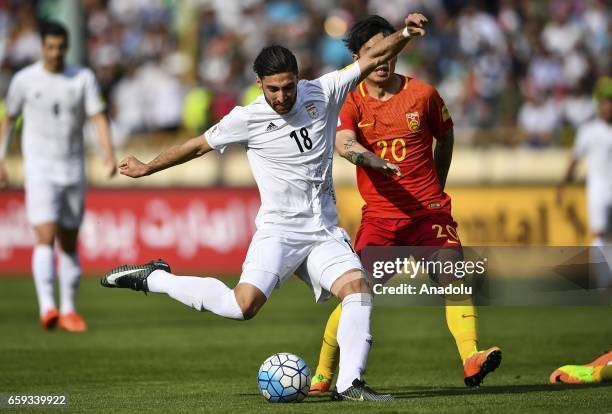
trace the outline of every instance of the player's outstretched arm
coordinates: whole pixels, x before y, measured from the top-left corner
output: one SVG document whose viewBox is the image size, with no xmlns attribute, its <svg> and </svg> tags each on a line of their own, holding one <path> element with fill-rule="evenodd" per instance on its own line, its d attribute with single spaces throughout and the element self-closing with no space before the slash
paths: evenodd
<svg viewBox="0 0 612 414">
<path fill-rule="evenodd" d="M 434 153 L 434 162 L 437 176 L 443 191 L 444 189 L 451 163 L 454 143 L 454 133 L 453 128 L 449 128 L 438 140 L 437 138 Z"/>
<path fill-rule="evenodd" d="M 391 59 L 399 53 L 408 43 L 412 37 L 421 36 L 425 36 L 424 24 L 428 21 L 426 17 L 419 13 L 412 13 L 405 18 L 405 28 L 386 37 L 364 53 L 359 57 L 358 61 L 361 72 L 361 80 L 365 79 L 375 68 Z"/>
<path fill-rule="evenodd" d="M 8 186 L 8 181 L 9 177 L 4 164 L 4 160 L 8 151 L 10 145 L 10 141 L 13 134 L 15 120 L 7 114 L 3 118 L 0 124 L 0 190 L 6 189 Z"/>
<path fill-rule="evenodd" d="M 377 155 L 367 149 L 357 142 L 355 132 L 350 130 L 342 130 L 337 132 L 335 144 L 338 154 L 355 165 L 367 167 L 378 171 L 390 176 L 402 176 L 401 172 L 398 166 L 377 156 Z"/>
<path fill-rule="evenodd" d="M 117 173 L 117 165 L 111 138 L 110 129 L 107 117 L 103 112 L 101 112 L 90 117 L 95 126 L 102 150 L 103 154 L 103 161 L 107 171 L 108 177 L 111 178 Z"/>
<path fill-rule="evenodd" d="M 119 165 L 119 170 L 121 174 L 134 178 L 150 175 L 156 172 L 184 163 L 193 159 L 199 157 L 212 150 L 204 135 L 190 139 L 182 144 L 173 146 L 164 151 L 154 159 L 148 163 L 143 163 L 131 155 L 122 160 Z"/>
</svg>

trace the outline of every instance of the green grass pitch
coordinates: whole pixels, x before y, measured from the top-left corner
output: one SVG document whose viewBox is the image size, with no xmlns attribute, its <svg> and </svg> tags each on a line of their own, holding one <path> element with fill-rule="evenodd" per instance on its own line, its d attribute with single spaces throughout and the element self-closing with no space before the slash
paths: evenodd
<svg viewBox="0 0 612 414">
<path fill-rule="evenodd" d="M 501 367 L 488 377 L 480 390 L 463 387 L 461 366 L 441 308 L 375 308 L 373 315 L 374 342 L 365 378 L 374 388 L 394 394 L 398 399 L 391 404 L 333 403 L 325 396 L 308 398 L 301 404 L 269 404 L 258 393 L 255 376 L 262 361 L 274 352 L 291 352 L 302 356 L 314 371 L 318 355 L 320 337 L 327 315 L 335 304 L 315 305 L 308 287 L 293 279 L 275 294 L 257 317 L 249 322 L 227 321 L 207 313 L 198 313 L 162 295 L 145 295 L 132 291 L 102 289 L 94 278 L 82 281 L 79 308 L 91 327 L 88 333 L 43 332 L 38 325 L 33 283 L 30 279 L 0 279 L 0 394 L 40 395 L 45 394 L 67 394 L 70 404 L 63 408 L 18 408 L 20 412 L 111 412 L 318 413 L 467 413 L 584 412 L 593 413 L 612 412 L 612 386 L 555 386 L 548 384 L 548 374 L 555 368 L 565 363 L 589 361 L 612 346 L 612 308 L 484 308 L 480 310 L 479 326 L 482 346 L 499 345 L 504 353 Z M 4 404 L 0 412 L 11 410 Z"/>
</svg>

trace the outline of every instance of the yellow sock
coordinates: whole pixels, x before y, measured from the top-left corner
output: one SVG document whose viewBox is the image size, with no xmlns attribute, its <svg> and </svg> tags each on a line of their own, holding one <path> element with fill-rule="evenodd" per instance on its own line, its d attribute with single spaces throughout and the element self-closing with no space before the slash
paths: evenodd
<svg viewBox="0 0 612 414">
<path fill-rule="evenodd" d="M 329 378 L 333 377 L 338 363 L 339 355 L 339 349 L 337 341 L 337 333 L 341 312 L 341 304 L 338 305 L 331 314 L 327 322 L 325 329 L 320 353 L 319 362 L 315 373 L 324 375 Z"/>
<path fill-rule="evenodd" d="M 454 302 L 446 305 L 446 318 L 448 327 L 455 340 L 462 361 L 464 361 L 477 351 L 477 337 L 476 322 L 477 316 L 475 307 L 471 304 L 471 300 L 466 300 L 463 305 L 458 305 Z"/>
</svg>

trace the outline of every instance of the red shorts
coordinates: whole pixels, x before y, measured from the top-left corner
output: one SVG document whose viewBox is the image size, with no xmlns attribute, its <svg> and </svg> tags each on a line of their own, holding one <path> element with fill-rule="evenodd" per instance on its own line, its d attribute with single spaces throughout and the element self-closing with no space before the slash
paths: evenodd
<svg viewBox="0 0 612 414">
<path fill-rule="evenodd" d="M 462 247 L 457 231 L 457 224 L 450 214 L 432 214 L 414 219 L 364 218 L 357 233 L 354 247 L 357 254 L 361 256 L 362 249 L 368 246 L 421 246 L 444 247 Z"/>
</svg>

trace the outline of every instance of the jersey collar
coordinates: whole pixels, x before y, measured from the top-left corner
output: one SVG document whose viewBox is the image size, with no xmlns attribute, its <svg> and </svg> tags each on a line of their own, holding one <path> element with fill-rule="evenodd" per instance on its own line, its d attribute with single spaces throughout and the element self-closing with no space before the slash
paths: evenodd
<svg viewBox="0 0 612 414">
<path fill-rule="evenodd" d="M 358 87 L 359 93 L 363 98 L 369 97 L 376 100 L 380 100 L 380 99 L 373 97 L 368 93 L 366 84 L 365 80 L 364 80 L 359 83 Z M 402 84 L 399 91 L 395 94 L 397 95 L 402 91 L 407 89 L 409 81 L 409 78 L 403 75 L 395 73 L 396 75 L 400 77 Z M 394 97 L 390 98 L 391 99 Z"/>
</svg>

